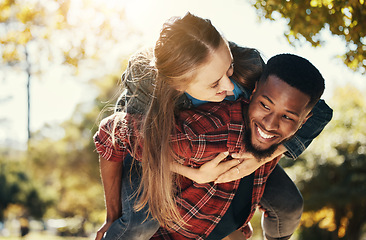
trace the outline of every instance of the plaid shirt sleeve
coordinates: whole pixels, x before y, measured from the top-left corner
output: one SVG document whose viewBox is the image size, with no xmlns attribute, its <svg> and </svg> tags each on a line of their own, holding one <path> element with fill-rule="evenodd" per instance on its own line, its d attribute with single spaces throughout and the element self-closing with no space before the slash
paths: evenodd
<svg viewBox="0 0 366 240">
<path fill-rule="evenodd" d="M 132 130 L 128 128 L 126 123 L 126 119 L 122 118 L 120 120 L 121 113 L 117 113 L 110 116 L 102 120 L 98 130 L 93 137 L 97 152 L 99 153 L 99 155 L 107 160 L 116 162 L 120 162 L 124 160 L 128 153 L 131 153 L 130 140 L 131 142 L 132 133 L 131 135 Z"/>
</svg>

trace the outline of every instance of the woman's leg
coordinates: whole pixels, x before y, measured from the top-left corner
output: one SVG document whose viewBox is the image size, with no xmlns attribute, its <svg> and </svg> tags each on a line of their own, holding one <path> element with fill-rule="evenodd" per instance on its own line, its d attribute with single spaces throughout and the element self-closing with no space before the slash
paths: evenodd
<svg viewBox="0 0 366 240">
<path fill-rule="evenodd" d="M 141 167 L 137 162 L 132 165 L 133 158 L 129 156 L 124 159 L 123 173 L 122 176 L 122 188 L 121 192 L 122 202 L 122 216 L 113 223 L 106 233 L 103 239 L 106 240 L 126 240 L 124 239 L 133 240 L 145 240 L 150 239 L 159 228 L 158 222 L 152 219 L 151 216 L 147 216 L 146 212 L 149 206 L 145 206 L 145 208 L 140 211 L 136 212 L 133 207 L 138 198 L 136 192 L 139 186 L 140 182 Z"/>
<path fill-rule="evenodd" d="M 262 226 L 265 237 L 269 240 L 277 239 L 284 240 L 289 239 L 296 229 L 300 221 L 303 210 L 303 198 L 296 186 L 280 165 L 277 165 L 267 180 L 266 187 L 262 198 L 260 204 L 266 211 L 269 215 L 266 217 L 262 216 Z"/>
</svg>

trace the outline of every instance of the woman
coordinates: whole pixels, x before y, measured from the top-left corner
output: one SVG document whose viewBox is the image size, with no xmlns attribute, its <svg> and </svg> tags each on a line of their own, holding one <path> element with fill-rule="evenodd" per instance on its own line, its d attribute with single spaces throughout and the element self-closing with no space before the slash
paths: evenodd
<svg viewBox="0 0 366 240">
<path fill-rule="evenodd" d="M 231 57 L 225 41 L 209 22 L 189 14 L 182 19 L 178 19 L 164 27 L 155 48 L 155 66 L 156 72 L 152 74 L 152 78 L 156 78 L 156 86 L 152 103 L 145 119 L 144 130 L 144 144 L 142 167 L 143 171 L 142 178 L 142 195 L 140 207 L 149 204 L 151 214 L 163 226 L 170 226 L 172 222 L 180 222 L 179 214 L 175 211 L 174 192 L 175 188 L 172 183 L 173 177 L 170 170 L 170 166 L 174 155 L 169 147 L 169 133 L 173 133 L 174 114 L 181 106 L 190 107 L 190 103 L 198 99 L 208 101 L 221 101 L 231 92 L 240 86 L 229 79 L 233 71 L 231 61 Z M 217 76 L 211 75 L 204 68 L 210 58 L 219 49 L 223 50 L 216 56 L 225 60 L 225 66 Z M 130 100 L 126 110 L 129 111 L 129 106 L 135 106 Z M 318 134 L 321 130 L 312 131 L 313 136 Z M 109 209 L 107 199 L 107 219 Z M 117 212 L 121 209 L 117 207 L 113 212 Z M 323 126 L 328 122 L 323 120 Z M 159 188 L 163 191 L 155 191 Z M 117 185 L 120 181 L 116 179 Z M 105 189 L 110 188 L 105 185 Z M 240 83 L 241 78 L 237 79 Z M 111 202 L 119 202 L 115 200 Z"/>
</svg>

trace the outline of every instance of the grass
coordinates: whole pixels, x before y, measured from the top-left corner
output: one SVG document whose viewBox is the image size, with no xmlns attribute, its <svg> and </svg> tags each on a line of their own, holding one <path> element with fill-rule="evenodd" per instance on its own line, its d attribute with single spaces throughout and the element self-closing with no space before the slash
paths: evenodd
<svg viewBox="0 0 366 240">
<path fill-rule="evenodd" d="M 66 237 L 56 236 L 45 233 L 36 232 L 32 232 L 22 238 L 18 236 L 0 237 L 0 240 L 91 240 L 94 238 L 76 237 Z"/>
</svg>

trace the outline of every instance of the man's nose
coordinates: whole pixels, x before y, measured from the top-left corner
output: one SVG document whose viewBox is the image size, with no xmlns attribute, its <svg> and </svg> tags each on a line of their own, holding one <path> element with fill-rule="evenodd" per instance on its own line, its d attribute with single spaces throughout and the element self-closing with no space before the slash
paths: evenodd
<svg viewBox="0 0 366 240">
<path fill-rule="evenodd" d="M 233 91 L 234 89 L 234 85 L 230 79 L 230 78 L 226 76 L 225 75 L 221 81 L 220 86 L 220 91 Z"/>
<path fill-rule="evenodd" d="M 278 130 L 279 126 L 279 117 L 277 116 L 273 113 L 268 113 L 263 119 L 263 127 L 265 127 L 265 130 L 269 131 Z"/>
</svg>

